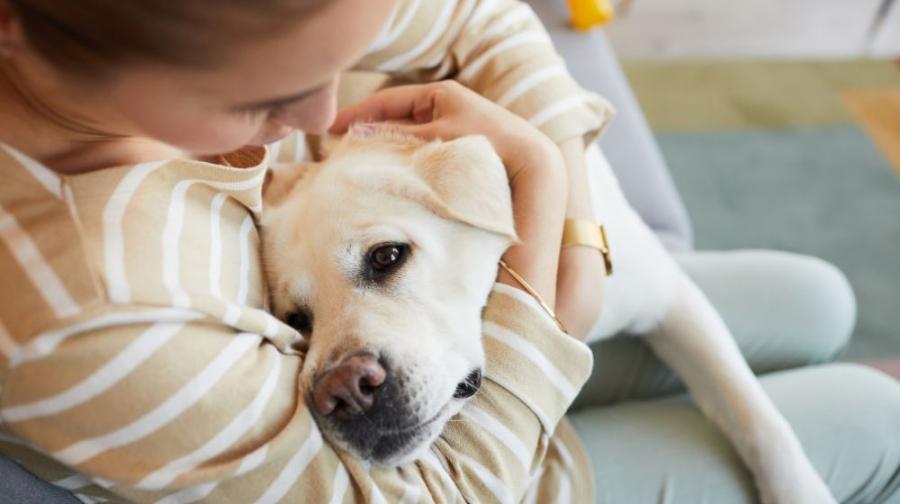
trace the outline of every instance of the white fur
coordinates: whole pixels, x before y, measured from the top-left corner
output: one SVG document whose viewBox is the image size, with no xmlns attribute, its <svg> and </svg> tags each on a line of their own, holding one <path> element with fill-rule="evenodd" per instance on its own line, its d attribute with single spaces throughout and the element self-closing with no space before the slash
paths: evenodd
<svg viewBox="0 0 900 504">
<path fill-rule="evenodd" d="M 782 504 L 822 504 L 835 502 L 827 487 L 811 465 L 791 428 L 769 399 L 748 366 L 724 322 L 698 287 L 690 280 L 626 201 L 611 168 L 595 145 L 587 150 L 589 184 L 595 206 L 595 219 L 606 227 L 616 273 L 608 279 L 603 294 L 603 308 L 588 337 L 589 342 L 601 340 L 622 332 L 642 335 L 651 347 L 683 380 L 700 408 L 729 438 L 754 476 L 763 502 Z"/>
</svg>

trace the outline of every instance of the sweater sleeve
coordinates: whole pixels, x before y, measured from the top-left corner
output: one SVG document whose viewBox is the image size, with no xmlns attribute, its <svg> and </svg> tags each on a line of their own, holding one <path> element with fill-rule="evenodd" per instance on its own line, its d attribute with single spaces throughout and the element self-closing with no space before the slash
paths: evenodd
<svg viewBox="0 0 900 504">
<path fill-rule="evenodd" d="M 586 145 L 595 140 L 613 114 L 613 109 L 605 99 L 582 88 L 570 75 L 538 18 L 527 4 L 516 0 L 400 0 L 392 16 L 380 35 L 356 69 L 389 73 L 402 79 L 418 82 L 454 79 L 528 120 L 557 143 L 579 136 L 583 137 Z"/>
<path fill-rule="evenodd" d="M 29 457 L 46 458 L 66 466 L 84 476 L 84 492 L 136 502 L 275 502 L 280 500 L 314 502 L 397 502 L 405 495 L 417 495 L 429 501 L 512 502 L 520 500 L 547 450 L 549 437 L 591 370 L 591 354 L 585 345 L 560 332 L 534 302 L 519 290 L 497 284 L 484 313 L 484 339 L 487 357 L 484 387 L 462 412 L 465 421 L 452 421 L 423 460 L 395 469 L 370 469 L 325 443 L 297 386 L 302 357 L 280 352 L 259 334 L 238 332 L 203 314 L 186 309 L 121 306 L 83 313 L 31 338 L 18 341 L 2 386 L 1 414 L 5 428 L 29 455 L 17 454 L 28 465 Z"/>
</svg>

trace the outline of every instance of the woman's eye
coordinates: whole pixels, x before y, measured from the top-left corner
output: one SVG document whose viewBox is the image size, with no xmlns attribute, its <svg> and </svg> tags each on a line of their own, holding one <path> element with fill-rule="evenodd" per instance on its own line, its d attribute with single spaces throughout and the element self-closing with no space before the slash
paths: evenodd
<svg viewBox="0 0 900 504">
<path fill-rule="evenodd" d="M 286 323 L 302 334 L 306 336 L 310 335 L 312 331 L 312 317 L 308 312 L 302 311 L 297 311 L 288 314 L 285 320 Z"/>
<path fill-rule="evenodd" d="M 403 244 L 390 244 L 378 246 L 369 253 L 369 264 L 374 271 L 380 273 L 385 273 L 397 268 L 405 259 L 408 252 L 408 246 Z"/>
</svg>

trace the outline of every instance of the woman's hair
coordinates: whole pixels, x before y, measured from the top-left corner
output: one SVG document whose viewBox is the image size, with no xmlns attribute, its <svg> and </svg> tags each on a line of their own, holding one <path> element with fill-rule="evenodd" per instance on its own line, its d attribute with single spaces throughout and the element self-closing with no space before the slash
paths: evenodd
<svg viewBox="0 0 900 504">
<path fill-rule="evenodd" d="M 296 24 L 301 19 L 327 4 L 330 0 L 7 0 L 21 22 L 30 46 L 56 67 L 75 75 L 94 78 L 107 76 L 127 65 L 150 63 L 186 66 L 208 66 L 220 63 L 227 57 L 229 45 L 237 41 L 269 36 Z"/>
</svg>

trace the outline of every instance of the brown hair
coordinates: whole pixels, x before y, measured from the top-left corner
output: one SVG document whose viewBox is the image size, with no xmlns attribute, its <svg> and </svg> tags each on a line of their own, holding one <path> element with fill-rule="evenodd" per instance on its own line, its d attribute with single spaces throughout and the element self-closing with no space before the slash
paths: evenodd
<svg viewBox="0 0 900 504">
<path fill-rule="evenodd" d="M 327 4 L 327 0 L 8 0 L 22 24 L 29 44 L 53 65 L 76 75 L 94 77 L 107 76 L 123 66 L 139 63 L 173 64 L 183 66 L 207 66 L 220 63 L 226 58 L 228 43 L 271 35 L 297 23 L 301 19 Z"/>
</svg>

